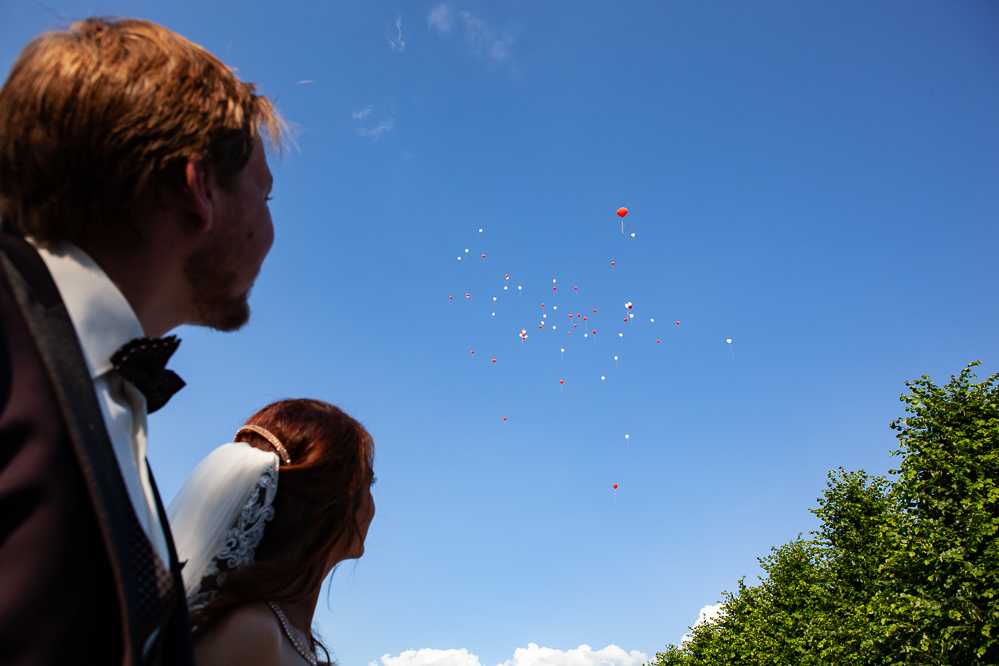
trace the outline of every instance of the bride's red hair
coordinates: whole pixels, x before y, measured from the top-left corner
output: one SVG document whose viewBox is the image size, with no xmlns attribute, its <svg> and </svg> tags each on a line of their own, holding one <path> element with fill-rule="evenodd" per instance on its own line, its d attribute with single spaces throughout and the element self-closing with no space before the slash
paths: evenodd
<svg viewBox="0 0 999 666">
<path fill-rule="evenodd" d="M 252 416 L 246 424 L 264 427 L 283 443 L 291 459 L 291 465 L 281 464 L 274 504 L 275 515 L 267 524 L 253 562 L 238 570 L 224 572 L 224 583 L 210 602 L 191 614 L 195 638 L 212 627 L 225 615 L 238 606 L 259 601 L 297 601 L 307 597 L 321 586 L 335 553 L 348 551 L 363 536 L 356 517 L 367 494 L 364 489 L 373 481 L 373 443 L 369 434 L 357 421 L 334 406 L 318 400 L 295 399 L 279 401 L 265 407 Z M 236 438 L 262 450 L 274 451 L 272 446 L 262 435 L 245 430 Z"/>
</svg>

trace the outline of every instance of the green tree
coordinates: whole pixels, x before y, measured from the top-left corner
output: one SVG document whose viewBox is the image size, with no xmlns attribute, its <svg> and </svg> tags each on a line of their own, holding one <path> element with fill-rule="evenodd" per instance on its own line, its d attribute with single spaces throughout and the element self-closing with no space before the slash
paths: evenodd
<svg viewBox="0 0 999 666">
<path fill-rule="evenodd" d="M 999 664 L 999 606 L 996 601 L 999 576 L 999 374 L 974 384 L 973 363 L 942 388 L 925 378 L 907 383 L 910 393 L 901 397 L 909 414 L 892 422 L 900 447 L 892 454 L 902 456 L 897 482 L 859 472 L 833 471 L 814 512 L 822 523 L 809 540 L 795 539 L 759 561 L 766 575 L 755 587 L 740 580 L 736 592 L 724 594 L 722 613 L 714 620 L 693 628 L 690 641 L 658 653 L 650 666 L 689 666 L 737 664 Z"/>
<path fill-rule="evenodd" d="M 899 597 L 882 599 L 888 611 L 890 630 L 883 647 L 889 651 L 906 654 L 906 663 L 999 664 L 999 607 L 995 598 L 999 587 L 999 461 L 999 373 L 980 383 L 972 382 L 974 362 L 946 385 L 938 388 L 927 376 L 906 385 L 912 390 L 902 398 L 910 415 L 892 422 L 900 447 L 893 453 L 902 457 L 897 488 L 908 518 L 900 527 L 898 544 L 887 573 L 898 581 Z"/>
</svg>

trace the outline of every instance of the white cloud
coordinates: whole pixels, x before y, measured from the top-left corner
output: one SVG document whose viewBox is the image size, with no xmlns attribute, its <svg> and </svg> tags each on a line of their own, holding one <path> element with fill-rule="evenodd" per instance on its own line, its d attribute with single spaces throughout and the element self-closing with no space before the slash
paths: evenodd
<svg viewBox="0 0 999 666">
<path fill-rule="evenodd" d="M 699 616 L 697 620 L 693 626 L 696 627 L 711 621 L 718 617 L 722 611 L 724 605 L 720 603 L 718 604 L 705 606 L 700 609 Z M 681 639 L 681 644 L 688 642 L 692 639 L 692 633 L 687 633 Z"/>
<path fill-rule="evenodd" d="M 401 13 L 397 18 L 395 25 L 398 35 L 396 39 L 389 39 L 390 47 L 393 52 L 403 52 L 405 48 L 405 42 L 404 42 L 401 28 L 402 24 Z"/>
<path fill-rule="evenodd" d="M 649 659 L 645 653 L 634 650 L 628 653 L 616 645 L 610 645 L 598 651 L 585 644 L 566 651 L 541 647 L 531 642 L 526 648 L 516 648 L 513 658 L 497 666 L 640 666 Z M 386 654 L 380 658 L 381 666 L 483 666 L 478 656 L 470 653 L 465 649 L 440 650 L 425 648 L 418 650 L 406 650 L 396 657 Z M 373 661 L 368 666 L 379 666 L 378 661 Z"/>
<path fill-rule="evenodd" d="M 361 136 L 376 139 L 383 133 L 390 131 L 394 128 L 394 119 L 389 118 L 381 121 L 378 125 L 372 128 L 357 128 L 357 133 Z"/>
<path fill-rule="evenodd" d="M 464 28 L 465 39 L 473 52 L 499 62 L 506 60 L 510 56 L 511 47 L 515 40 L 514 36 L 509 34 L 497 35 L 485 21 L 467 11 L 462 10 L 457 13 Z M 427 18 L 428 25 L 434 28 L 441 34 L 446 34 L 452 31 L 455 21 L 454 13 L 446 3 L 442 3 L 431 11 Z"/>
<path fill-rule="evenodd" d="M 428 25 L 437 29 L 440 34 L 445 34 L 450 32 L 453 26 L 453 16 L 449 7 L 443 2 L 431 11 L 427 18 Z"/>
<path fill-rule="evenodd" d="M 355 120 L 359 120 L 367 117 L 371 115 L 373 111 L 373 107 L 369 105 L 363 109 L 356 111 L 351 114 Z"/>
</svg>

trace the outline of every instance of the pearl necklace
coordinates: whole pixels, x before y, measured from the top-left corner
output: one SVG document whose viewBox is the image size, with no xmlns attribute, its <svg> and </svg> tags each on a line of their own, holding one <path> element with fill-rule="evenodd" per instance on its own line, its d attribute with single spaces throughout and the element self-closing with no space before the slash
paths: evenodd
<svg viewBox="0 0 999 666">
<path fill-rule="evenodd" d="M 268 601 L 267 603 L 278 618 L 284 632 L 291 642 L 296 651 L 312 666 L 317 666 L 318 661 L 314 651 L 304 644 L 297 634 L 293 633 L 291 625 L 288 619 L 279 606 L 275 602 Z"/>
</svg>

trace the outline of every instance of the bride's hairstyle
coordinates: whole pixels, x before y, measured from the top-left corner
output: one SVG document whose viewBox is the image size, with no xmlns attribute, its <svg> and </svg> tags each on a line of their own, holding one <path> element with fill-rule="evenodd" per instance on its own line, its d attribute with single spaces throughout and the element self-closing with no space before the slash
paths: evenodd
<svg viewBox="0 0 999 666">
<path fill-rule="evenodd" d="M 282 442 L 292 462 L 279 465 L 278 488 L 273 500 L 274 516 L 267 524 L 252 562 L 235 570 L 224 570 L 224 581 L 206 605 L 192 610 L 193 633 L 196 638 L 212 627 L 226 614 L 237 606 L 258 601 L 296 601 L 306 597 L 320 586 L 329 569 L 335 550 L 345 551 L 362 536 L 357 520 L 358 511 L 366 495 L 363 489 L 373 481 L 373 442 L 366 430 L 355 420 L 333 405 L 310 399 L 296 399 L 276 402 L 258 411 L 246 422 L 266 429 Z M 261 434 L 244 429 L 235 439 L 272 453 L 275 448 Z"/>
</svg>

